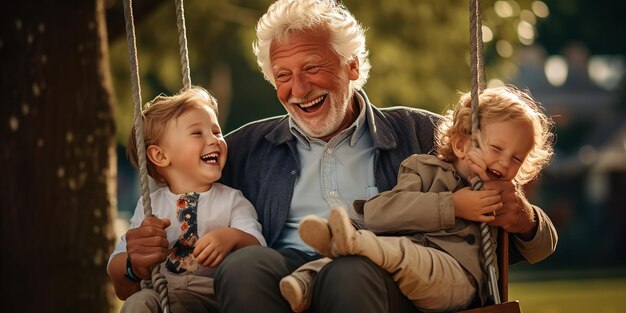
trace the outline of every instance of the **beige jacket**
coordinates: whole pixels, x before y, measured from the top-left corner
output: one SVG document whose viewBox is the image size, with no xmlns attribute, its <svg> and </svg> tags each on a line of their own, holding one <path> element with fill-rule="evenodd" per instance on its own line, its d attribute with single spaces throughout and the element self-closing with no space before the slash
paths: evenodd
<svg viewBox="0 0 626 313">
<path fill-rule="evenodd" d="M 402 235 L 408 237 L 417 244 L 442 250 L 454 257 L 477 281 L 481 298 L 484 303 L 488 291 L 485 287 L 483 270 L 480 265 L 480 227 L 478 223 L 455 217 L 452 193 L 469 185 L 456 171 L 451 163 L 445 162 L 432 155 L 414 154 L 402 162 L 399 172 L 397 185 L 391 190 L 383 192 L 364 203 L 364 207 L 360 207 L 363 203 L 355 202 L 355 209 L 364 213 L 365 223 L 368 229 L 379 235 Z M 551 254 L 556 247 L 557 235 L 553 224 L 541 209 L 534 207 L 535 213 L 539 225 L 535 238 L 527 242 L 511 235 L 511 255 L 520 255 L 531 263 L 535 263 Z"/>
</svg>

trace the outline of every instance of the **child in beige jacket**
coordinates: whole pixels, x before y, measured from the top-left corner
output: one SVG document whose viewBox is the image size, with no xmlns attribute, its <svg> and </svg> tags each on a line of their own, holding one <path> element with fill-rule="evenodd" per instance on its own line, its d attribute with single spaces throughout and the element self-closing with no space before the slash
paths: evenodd
<svg viewBox="0 0 626 313">
<path fill-rule="evenodd" d="M 448 111 L 437 132 L 437 155 L 412 155 L 401 164 L 397 185 L 391 190 L 382 193 L 366 201 L 355 201 L 355 210 L 363 215 L 368 230 L 356 230 L 352 225 L 345 208 L 332 208 L 328 221 L 316 216 L 305 217 L 298 227 L 302 240 L 327 257 L 304 265 L 280 281 L 281 292 L 296 313 L 305 310 L 309 305 L 312 294 L 310 283 L 318 271 L 333 258 L 348 255 L 364 256 L 390 273 L 402 292 L 421 310 L 427 312 L 455 311 L 467 308 L 479 297 L 481 303 L 485 302 L 488 293 L 480 260 L 480 222 L 493 222 L 497 215 L 510 213 L 503 209 L 503 200 L 497 186 L 502 181 L 514 184 L 524 200 L 521 186 L 535 178 L 551 158 L 553 137 L 550 120 L 528 93 L 509 86 L 487 89 L 480 95 L 478 115 L 480 120 L 480 132 L 477 137 L 478 149 L 473 145 L 471 133 L 471 107 L 469 94 L 464 94 L 454 110 Z M 530 263 L 538 262 L 553 252 L 557 241 L 556 231 L 543 211 L 534 208 L 526 201 L 520 204 L 533 212 L 538 225 L 513 237 L 511 248 Z M 469 187 L 469 178 L 477 174 L 486 185 L 482 190 L 474 191 Z"/>
</svg>

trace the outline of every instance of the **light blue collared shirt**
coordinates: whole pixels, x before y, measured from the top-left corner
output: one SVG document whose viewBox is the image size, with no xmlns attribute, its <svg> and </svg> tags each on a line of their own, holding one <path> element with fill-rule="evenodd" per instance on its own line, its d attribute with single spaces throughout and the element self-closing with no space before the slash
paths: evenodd
<svg viewBox="0 0 626 313">
<path fill-rule="evenodd" d="M 375 183 L 374 168 L 374 150 L 367 121 L 371 109 L 359 94 L 355 92 L 360 108 L 360 113 L 352 125 L 335 136 L 327 143 L 321 140 L 307 136 L 295 122 L 290 118 L 290 130 L 297 139 L 297 148 L 301 166 L 301 170 L 294 187 L 294 191 L 289 212 L 286 223 L 281 235 L 275 244 L 275 248 L 294 248 L 310 254 L 315 254 L 314 250 L 302 241 L 297 230 L 299 222 L 307 215 L 315 215 L 327 217 L 331 207 L 341 206 L 347 209 L 350 216 L 357 224 L 363 225 L 363 216 L 356 213 L 351 205 L 355 199 L 368 199 L 379 193 Z"/>
</svg>

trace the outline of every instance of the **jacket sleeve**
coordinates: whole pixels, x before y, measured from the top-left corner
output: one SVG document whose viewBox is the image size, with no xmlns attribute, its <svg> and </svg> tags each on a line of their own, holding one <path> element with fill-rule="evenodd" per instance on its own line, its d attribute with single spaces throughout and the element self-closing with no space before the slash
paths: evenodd
<svg viewBox="0 0 626 313">
<path fill-rule="evenodd" d="M 532 264 L 536 263 L 544 259 L 555 251 L 558 240 L 557 230 L 545 212 L 534 205 L 533 208 L 538 224 L 535 236 L 529 241 L 525 241 L 514 234 L 509 234 L 512 245 L 510 245 L 510 259 L 509 263 L 514 263 L 525 260 Z"/>
<path fill-rule="evenodd" d="M 424 192 L 424 177 L 428 181 L 433 179 L 426 176 L 430 171 L 418 168 L 418 163 L 409 158 L 401 164 L 397 184 L 393 189 L 383 192 L 367 201 L 364 206 L 364 215 L 367 228 L 372 231 L 378 233 L 421 232 L 431 232 L 453 227 L 455 223 L 454 210 L 451 191 L 440 192 Z"/>
</svg>

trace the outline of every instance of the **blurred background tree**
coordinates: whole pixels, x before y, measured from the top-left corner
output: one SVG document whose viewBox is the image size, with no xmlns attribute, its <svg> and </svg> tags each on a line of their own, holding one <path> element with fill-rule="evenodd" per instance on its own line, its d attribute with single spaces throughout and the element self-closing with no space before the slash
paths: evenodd
<svg viewBox="0 0 626 313">
<path fill-rule="evenodd" d="M 0 222 L 2 255 L 0 264 L 2 281 L 2 312 L 109 312 L 114 302 L 109 278 L 104 270 L 114 239 L 112 224 L 116 202 L 115 127 L 113 117 L 113 99 L 108 61 L 104 0 L 65 1 L 59 2 L 36 0 L 10 3 L 0 11 L 0 86 L 3 97 L 0 113 L 2 128 L 0 135 L 2 174 L 0 182 Z"/>
<path fill-rule="evenodd" d="M 626 2 L 615 0 L 577 1 L 565 0 L 552 0 L 548 2 L 550 7 L 550 17 L 539 24 L 538 31 L 538 41 L 552 54 L 556 54 L 572 42 L 580 42 L 585 44 L 592 54 L 626 54 L 626 41 L 610 37 L 610 30 L 621 31 L 626 30 L 626 20 L 624 16 L 626 9 Z"/>
</svg>

